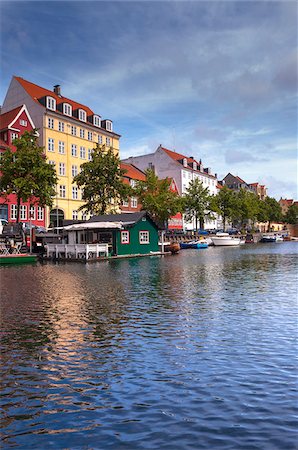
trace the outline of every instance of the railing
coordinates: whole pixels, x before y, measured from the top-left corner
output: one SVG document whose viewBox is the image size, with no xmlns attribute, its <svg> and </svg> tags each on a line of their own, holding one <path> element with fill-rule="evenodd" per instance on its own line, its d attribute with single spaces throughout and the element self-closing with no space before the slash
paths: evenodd
<svg viewBox="0 0 298 450">
<path fill-rule="evenodd" d="M 46 244 L 47 254 L 47 258 L 54 255 L 58 258 L 63 255 L 65 255 L 65 258 L 84 258 L 87 260 L 95 256 L 97 258 L 102 255 L 108 256 L 108 244 Z"/>
</svg>

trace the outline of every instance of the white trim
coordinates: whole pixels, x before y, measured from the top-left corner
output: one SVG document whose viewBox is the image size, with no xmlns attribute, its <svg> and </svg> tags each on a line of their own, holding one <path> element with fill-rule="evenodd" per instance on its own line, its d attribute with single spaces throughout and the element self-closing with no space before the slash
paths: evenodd
<svg viewBox="0 0 298 450">
<path fill-rule="evenodd" d="M 27 105 L 22 105 L 22 106 L 19 112 L 15 118 L 8 126 L 8 128 L 12 127 L 13 125 L 23 112 L 25 112 L 30 123 L 33 129 L 35 129 L 36 128 L 33 122 L 26 106 Z M 20 131 L 19 129 L 18 131 Z M 39 134 L 38 135 L 39 137 Z"/>
</svg>

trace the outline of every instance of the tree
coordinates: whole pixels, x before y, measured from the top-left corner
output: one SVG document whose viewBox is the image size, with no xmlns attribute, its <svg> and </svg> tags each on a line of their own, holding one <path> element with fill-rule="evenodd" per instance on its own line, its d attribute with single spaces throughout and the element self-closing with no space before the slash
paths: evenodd
<svg viewBox="0 0 298 450">
<path fill-rule="evenodd" d="M 16 194 L 17 204 L 17 217 L 16 221 L 19 222 L 20 210 L 20 206 L 21 202 L 28 202 L 32 205 L 37 204 L 42 207 L 47 206 L 52 206 L 53 202 L 53 198 L 56 194 L 57 175 L 53 166 L 47 162 L 46 156 L 44 152 L 44 148 L 37 145 L 37 136 L 36 129 L 30 132 L 26 131 L 21 137 L 13 141 L 13 145 L 17 148 L 15 151 L 8 147 L 2 155 L 0 166 L 1 177 L 0 182 L 0 189 L 1 195 L 6 196 L 12 193 Z"/>
<path fill-rule="evenodd" d="M 290 205 L 283 219 L 284 222 L 292 225 L 296 225 L 298 222 L 298 206 L 297 204 L 293 204 L 291 205 Z"/>
<path fill-rule="evenodd" d="M 239 223 L 240 227 L 242 227 L 249 221 L 255 222 L 257 218 L 260 208 L 260 202 L 259 197 L 255 194 L 244 189 L 240 189 L 239 192 L 235 192 L 235 210 L 233 214 L 232 213 L 233 219 Z"/>
<path fill-rule="evenodd" d="M 258 220 L 264 222 L 268 222 L 268 231 L 270 231 L 272 221 L 273 222 L 278 222 L 282 220 L 282 212 L 281 207 L 277 200 L 271 197 L 266 197 L 264 201 L 262 202 L 261 203 L 261 207 L 258 214 Z"/>
<path fill-rule="evenodd" d="M 101 215 L 110 212 L 116 212 L 121 202 L 127 199 L 130 192 L 130 186 L 124 184 L 122 178 L 125 172 L 120 167 L 120 159 L 114 152 L 112 148 L 106 149 L 105 145 L 101 146 L 97 145 L 93 151 L 92 156 L 90 161 L 86 162 L 81 165 L 81 172 L 73 178 L 73 182 L 77 184 L 78 187 L 83 188 L 82 199 L 86 202 L 78 208 L 87 212 Z"/>
<path fill-rule="evenodd" d="M 159 179 L 151 169 L 147 169 L 145 172 L 146 176 L 146 181 L 139 181 L 135 189 L 135 193 L 138 197 L 142 205 L 142 209 L 148 211 L 153 218 L 163 226 L 167 226 L 168 219 L 182 210 L 181 198 L 177 193 L 170 190 L 171 181 L 169 178 Z"/>
<path fill-rule="evenodd" d="M 218 194 L 211 199 L 211 209 L 221 215 L 223 220 L 223 227 L 225 231 L 227 220 L 232 220 L 235 216 L 237 205 L 236 197 L 235 192 L 231 191 L 225 186 L 219 190 Z"/>
<path fill-rule="evenodd" d="M 185 196 L 183 198 L 184 208 L 184 212 L 186 216 L 186 220 L 191 220 L 195 217 L 195 227 L 198 232 L 198 220 L 201 229 L 204 229 L 204 219 L 207 217 L 212 217 L 211 208 L 210 203 L 211 199 L 208 188 L 204 188 L 202 183 L 199 179 L 195 179 L 190 183 Z"/>
</svg>

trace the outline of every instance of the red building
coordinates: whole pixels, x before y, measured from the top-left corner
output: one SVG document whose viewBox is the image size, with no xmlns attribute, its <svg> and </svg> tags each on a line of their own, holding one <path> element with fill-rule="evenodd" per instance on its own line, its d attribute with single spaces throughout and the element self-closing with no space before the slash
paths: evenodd
<svg viewBox="0 0 298 450">
<path fill-rule="evenodd" d="M 22 105 L 12 110 L 0 115 L 0 153 L 3 153 L 7 147 L 11 148 L 14 152 L 15 148 L 12 144 L 13 140 L 19 137 L 26 131 L 31 131 L 35 129 L 34 124 L 25 105 Z M 31 215 L 31 223 L 36 226 L 45 226 L 45 212 L 44 208 L 37 205 L 30 206 L 29 202 L 21 203 L 20 212 L 20 221 L 24 223 L 29 223 Z M 6 197 L 0 197 L 0 218 L 12 222 L 16 222 L 17 206 L 16 194 L 10 194 Z"/>
<path fill-rule="evenodd" d="M 126 171 L 123 176 L 123 180 L 125 184 L 129 184 L 131 187 L 135 187 L 137 181 L 145 181 L 146 177 L 145 173 L 133 165 L 127 163 L 121 162 L 121 169 Z M 121 206 L 121 212 L 137 212 L 141 210 L 141 205 L 138 201 L 137 197 L 132 197 L 123 202 Z"/>
</svg>

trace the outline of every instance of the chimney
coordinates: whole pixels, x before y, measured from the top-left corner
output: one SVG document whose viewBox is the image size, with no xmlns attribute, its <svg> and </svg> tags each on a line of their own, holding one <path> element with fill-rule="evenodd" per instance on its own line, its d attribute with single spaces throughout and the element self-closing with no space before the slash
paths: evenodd
<svg viewBox="0 0 298 450">
<path fill-rule="evenodd" d="M 60 97 L 61 97 L 61 86 L 59 85 L 54 85 L 53 92 L 54 90 L 54 93 Z"/>
<path fill-rule="evenodd" d="M 217 173 L 215 173 L 215 177 L 217 180 Z"/>
</svg>

